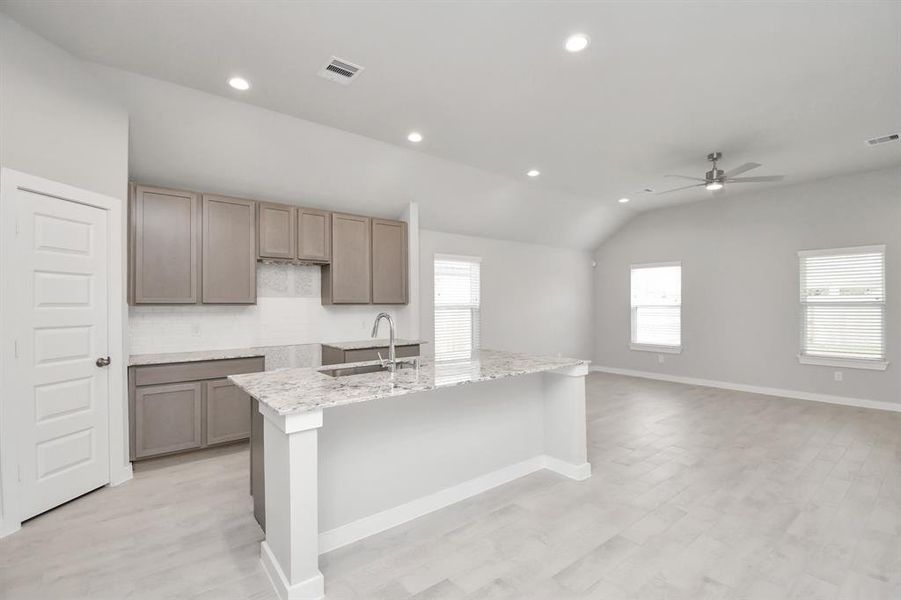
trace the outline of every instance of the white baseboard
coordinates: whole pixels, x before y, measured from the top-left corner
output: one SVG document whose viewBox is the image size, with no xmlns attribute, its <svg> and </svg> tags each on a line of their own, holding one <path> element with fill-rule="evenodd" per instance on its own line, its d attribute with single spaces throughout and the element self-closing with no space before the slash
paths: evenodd
<svg viewBox="0 0 901 600">
<path fill-rule="evenodd" d="M 767 387 L 705 379 L 602 366 L 592 366 L 590 371 L 608 373 L 698 386 L 709 387 L 796 399 L 848 406 L 896 412 L 901 412 L 901 404 L 825 394 Z"/>
<path fill-rule="evenodd" d="M 555 457 L 544 455 L 544 468 L 557 473 L 571 479 L 578 481 L 583 481 L 591 477 L 591 465 L 587 462 L 580 464 L 572 464 Z"/>
<path fill-rule="evenodd" d="M 20 530 L 21 528 L 21 521 L 14 521 L 0 517 L 0 538 L 2 538 L 12 534 Z"/>
<path fill-rule="evenodd" d="M 320 572 L 306 580 L 297 584 L 291 585 L 266 541 L 262 541 L 261 546 L 261 564 L 280 600 L 319 600 L 325 598 L 324 585 L 324 578 Z"/>
<path fill-rule="evenodd" d="M 109 484 L 111 487 L 115 487 L 133 479 L 133 470 L 132 465 L 130 462 L 126 465 L 116 470 L 111 470 L 111 480 Z"/>
<path fill-rule="evenodd" d="M 464 482 L 412 501 L 321 533 L 319 535 L 319 552 L 322 554 L 347 545 L 466 499 L 537 471 L 547 469 L 572 479 L 580 481 L 590 477 L 591 467 L 589 463 L 575 465 L 547 455 L 540 455 Z"/>
</svg>

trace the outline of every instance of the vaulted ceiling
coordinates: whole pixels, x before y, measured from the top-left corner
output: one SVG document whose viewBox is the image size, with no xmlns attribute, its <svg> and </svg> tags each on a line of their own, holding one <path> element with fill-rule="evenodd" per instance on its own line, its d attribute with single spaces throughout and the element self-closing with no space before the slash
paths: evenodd
<svg viewBox="0 0 901 600">
<path fill-rule="evenodd" d="M 706 198 L 703 188 L 659 196 L 642 190 L 676 188 L 680 182 L 662 177 L 668 172 L 703 177 L 708 151 L 724 152 L 724 169 L 750 160 L 764 164 L 754 175 L 786 174 L 784 183 L 726 188 L 727 195 L 901 163 L 901 142 L 868 148 L 865 139 L 901 130 L 901 2 L 780 3 L 714 2 L 211 2 L 192 0 L 161 2 L 68 0 L 64 2 L 3 1 L 0 8 L 18 21 L 81 58 L 309 120 L 488 172 L 510 182 L 506 193 L 565 197 L 569 222 L 592 214 L 597 232 L 635 211 Z M 354 82 L 344 87 L 316 75 L 333 54 L 366 67 Z M 566 53 L 563 40 L 574 31 L 589 34 L 592 44 L 582 53 Z M 562 230 L 558 244 L 590 247 L 599 235 L 580 230 L 578 240 Z M 247 77 L 253 87 L 240 93 L 225 85 L 231 75 Z M 405 139 L 410 130 L 422 131 L 424 141 L 414 146 Z M 532 167 L 542 172 L 532 180 L 524 174 Z M 540 239 L 525 231 L 512 237 Z M 628 205 L 617 205 L 620 196 L 632 199 Z M 548 227 L 537 218 L 528 227 Z M 440 209 L 427 218 L 441 220 Z"/>
</svg>

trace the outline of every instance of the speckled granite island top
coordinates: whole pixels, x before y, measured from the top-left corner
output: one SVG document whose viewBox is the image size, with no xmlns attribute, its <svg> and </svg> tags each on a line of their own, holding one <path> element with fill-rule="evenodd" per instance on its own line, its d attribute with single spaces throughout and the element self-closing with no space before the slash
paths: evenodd
<svg viewBox="0 0 901 600">
<path fill-rule="evenodd" d="M 325 376 L 320 370 L 336 367 L 285 369 L 260 373 L 233 375 L 228 378 L 249 394 L 282 415 L 428 391 L 441 388 L 548 371 L 589 364 L 589 361 L 571 358 L 521 354 L 482 349 L 473 359 L 450 362 L 436 362 L 432 359 L 422 359 L 417 368 L 398 369 L 394 376 L 386 372 L 380 372 L 338 377 Z M 343 367 L 377 364 L 377 360 L 339 365 Z"/>
</svg>

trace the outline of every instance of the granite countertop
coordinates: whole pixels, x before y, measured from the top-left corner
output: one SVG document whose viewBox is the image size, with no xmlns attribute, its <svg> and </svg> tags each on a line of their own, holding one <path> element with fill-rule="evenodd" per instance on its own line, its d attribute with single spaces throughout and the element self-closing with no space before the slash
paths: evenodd
<svg viewBox="0 0 901 600">
<path fill-rule="evenodd" d="M 303 344 L 299 345 L 264 346 L 256 347 L 176 352 L 131 355 L 128 362 L 129 366 L 151 365 L 241 358 L 256 357 L 264 357 L 266 361 L 266 369 L 271 369 L 314 366 L 320 364 L 320 353 L 318 344 Z"/>
<path fill-rule="evenodd" d="M 368 339 L 368 340 L 341 342 L 335 342 L 323 343 L 322 345 L 344 350 L 372 349 L 373 348 L 387 347 L 389 343 L 388 339 Z M 424 340 L 412 339 L 395 339 L 395 346 L 423 345 L 428 342 Z"/>
<path fill-rule="evenodd" d="M 433 390 L 440 388 L 542 372 L 587 364 L 591 361 L 571 358 L 531 355 L 487 350 L 481 350 L 473 359 L 450 362 L 436 362 L 432 359 L 420 360 L 418 368 L 398 369 L 396 373 L 379 372 L 340 377 L 331 377 L 318 371 L 334 367 L 286 369 L 258 373 L 229 376 L 230 380 L 249 394 L 282 415 L 302 412 Z M 340 367 L 378 364 L 378 360 L 347 364 Z"/>
</svg>

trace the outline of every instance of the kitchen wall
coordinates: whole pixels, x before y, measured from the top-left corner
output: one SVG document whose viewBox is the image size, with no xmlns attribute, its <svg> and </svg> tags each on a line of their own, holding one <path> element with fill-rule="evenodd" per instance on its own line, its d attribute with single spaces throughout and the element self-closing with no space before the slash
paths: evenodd
<svg viewBox="0 0 901 600">
<path fill-rule="evenodd" d="M 591 254 L 583 251 L 424 230 L 420 230 L 420 290 L 421 294 L 420 331 L 424 339 L 434 340 L 434 257 L 436 253 L 481 256 L 481 340 L 483 348 L 521 352 L 560 354 L 588 359 L 592 356 L 593 287 Z"/>
<path fill-rule="evenodd" d="M 0 13 L 0 164 L 24 172 L 122 199 L 126 197 L 128 172 L 128 114 L 84 63 Z"/>
<path fill-rule="evenodd" d="M 322 306 L 320 292 L 320 267 L 282 264 L 259 264 L 257 270 L 257 305 L 129 306 L 130 354 L 154 353 L 280 345 L 308 345 L 309 366 L 319 364 L 319 342 L 369 339 L 375 315 L 383 309 L 401 323 L 407 307 L 366 306 Z M 399 334 L 408 337 L 412 334 L 399 325 Z M 387 339 L 388 331 L 383 323 L 380 334 Z"/>
<path fill-rule="evenodd" d="M 727 194 L 706 201 L 640 214 L 597 249 L 595 283 L 595 362 L 599 366 L 901 404 L 901 326 L 901 171 L 895 169 L 839 177 L 755 193 Z M 888 369 L 883 372 L 799 364 L 799 280 L 797 250 L 842 247 L 886 243 Z M 682 260 L 683 315 L 682 319 L 683 353 L 666 356 L 660 365 L 656 354 L 630 350 L 630 264 Z M 835 370 L 843 370 L 843 382 L 834 381 Z"/>
<path fill-rule="evenodd" d="M 587 249 L 595 248 L 600 239 L 632 215 L 632 209 L 540 185 L 523 177 L 513 178 L 438 158 L 402 142 L 407 131 L 398 132 L 399 144 L 391 144 L 248 104 L 266 93 L 266 81 L 259 81 L 246 93 L 230 91 L 222 80 L 225 97 L 94 64 L 95 74 L 107 83 L 130 113 L 130 175 L 134 181 L 158 184 L 392 218 L 402 213 L 410 202 L 418 202 L 423 226 L 473 235 Z M 298 75 L 297 85 L 314 93 L 332 95 L 351 109 L 360 88 L 339 86 L 308 73 Z M 428 138 L 421 146 L 428 149 Z"/>
</svg>

